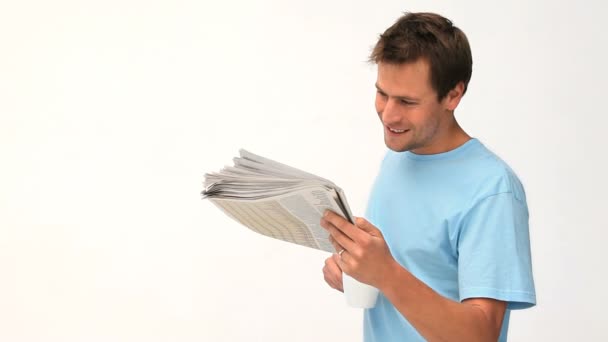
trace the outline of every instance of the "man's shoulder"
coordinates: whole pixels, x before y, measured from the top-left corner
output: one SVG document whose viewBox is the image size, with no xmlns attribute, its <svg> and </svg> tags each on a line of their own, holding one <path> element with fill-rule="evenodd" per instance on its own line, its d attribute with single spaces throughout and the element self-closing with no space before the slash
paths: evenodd
<svg viewBox="0 0 608 342">
<path fill-rule="evenodd" d="M 480 148 L 476 149 L 468 160 L 468 166 L 470 171 L 474 176 L 480 189 L 481 194 L 487 196 L 508 192 L 513 194 L 516 199 L 525 202 L 525 194 L 523 186 L 516 172 L 510 167 L 508 163 L 491 150 L 481 143 Z"/>
<path fill-rule="evenodd" d="M 525 195 L 523 187 L 517 175 L 509 165 L 494 152 L 477 139 L 472 139 L 459 149 L 436 155 L 414 155 L 408 152 L 398 152 L 387 150 L 380 167 L 380 175 L 387 185 L 399 180 L 426 187 L 434 187 L 436 191 L 443 192 L 447 191 L 456 192 L 465 197 L 475 199 L 500 193 L 510 192 L 519 200 L 525 202 Z"/>
</svg>

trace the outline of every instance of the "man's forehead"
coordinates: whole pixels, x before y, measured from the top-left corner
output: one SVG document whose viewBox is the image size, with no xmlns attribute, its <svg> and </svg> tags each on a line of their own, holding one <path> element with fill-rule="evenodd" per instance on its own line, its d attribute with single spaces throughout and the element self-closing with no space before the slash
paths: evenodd
<svg viewBox="0 0 608 342">
<path fill-rule="evenodd" d="M 423 96 L 433 90 L 430 83 L 430 70 L 429 65 L 424 59 L 420 59 L 414 62 L 400 63 L 378 63 L 378 75 L 376 85 L 379 89 L 385 92 L 389 95 L 399 97 L 417 96 L 418 97 Z"/>
</svg>

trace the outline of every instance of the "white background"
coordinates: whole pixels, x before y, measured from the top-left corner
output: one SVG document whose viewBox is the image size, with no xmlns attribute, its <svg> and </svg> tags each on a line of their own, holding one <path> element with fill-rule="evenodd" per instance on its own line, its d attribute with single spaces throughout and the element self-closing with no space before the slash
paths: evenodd
<svg viewBox="0 0 608 342">
<path fill-rule="evenodd" d="M 606 312 L 608 283 L 605 251 L 607 198 L 606 125 L 607 40 L 605 25 L 606 6 L 599 1 L 576 2 L 540 1 L 533 2 L 349 1 L 17 1 L 1 0 L 0 17 L 0 341 L 361 341 L 361 310 L 347 308 L 341 294 L 328 288 L 321 277 L 325 253 L 275 241 L 246 230 L 200 199 L 203 174 L 226 166 L 241 147 L 334 180 L 345 190 L 355 215 L 363 215 L 367 196 L 384 150 L 382 131 L 373 107 L 375 68 L 365 62 L 377 37 L 405 11 L 436 11 L 450 18 L 468 35 L 475 57 L 471 86 L 456 114 L 464 128 L 509 162 L 526 186 L 531 214 L 531 234 L 538 307 L 512 313 L 511 341 L 608 341 Z"/>
</svg>

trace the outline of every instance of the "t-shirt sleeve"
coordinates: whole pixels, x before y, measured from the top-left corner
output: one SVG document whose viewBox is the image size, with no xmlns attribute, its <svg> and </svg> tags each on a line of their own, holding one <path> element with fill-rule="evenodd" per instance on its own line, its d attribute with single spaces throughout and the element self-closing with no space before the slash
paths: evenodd
<svg viewBox="0 0 608 342">
<path fill-rule="evenodd" d="M 527 206 L 524 202 L 515 198 L 510 191 L 489 196 L 476 203 L 463 220 L 458 240 L 458 271 L 460 300 L 479 297 L 496 299 L 508 302 L 508 309 L 524 309 L 535 305 L 536 301 L 534 283 L 532 273 Z"/>
</svg>

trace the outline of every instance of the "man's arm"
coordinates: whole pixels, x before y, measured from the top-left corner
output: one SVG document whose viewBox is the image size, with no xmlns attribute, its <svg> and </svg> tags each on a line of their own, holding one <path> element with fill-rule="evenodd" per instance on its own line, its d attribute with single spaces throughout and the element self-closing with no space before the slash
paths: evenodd
<svg viewBox="0 0 608 342">
<path fill-rule="evenodd" d="M 430 341 L 497 341 L 499 336 L 506 307 L 505 302 L 487 298 L 475 298 L 465 300 L 461 303 L 448 299 L 440 295 L 414 276 L 408 271 L 395 262 L 390 276 L 380 283 L 378 288 L 397 309 L 416 329 L 420 334 Z"/>
<path fill-rule="evenodd" d="M 393 258 L 380 231 L 369 222 L 361 218 L 357 218 L 356 227 L 334 212 L 328 212 L 320 224 L 329 231 L 333 243 L 337 250 L 345 249 L 338 261 L 338 266 L 346 273 L 358 280 L 378 288 L 397 309 L 417 330 L 425 338 L 430 341 L 496 341 L 499 336 L 506 307 L 505 302 L 487 298 L 475 298 L 465 300 L 461 303 L 443 297 L 414 276 Z"/>
</svg>

